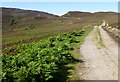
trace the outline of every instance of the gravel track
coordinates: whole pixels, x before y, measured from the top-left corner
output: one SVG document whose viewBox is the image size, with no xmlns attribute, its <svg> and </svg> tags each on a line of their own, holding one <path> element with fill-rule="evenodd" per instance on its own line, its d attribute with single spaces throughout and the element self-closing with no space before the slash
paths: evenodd
<svg viewBox="0 0 120 82">
<path fill-rule="evenodd" d="M 83 66 L 84 70 L 80 70 L 78 74 L 80 74 L 80 78 L 81 77 L 86 80 L 118 80 L 118 43 L 115 42 L 101 26 L 94 26 L 94 29 L 88 34 L 83 43 L 80 47 L 80 54 L 82 55 L 82 59 L 85 61 Z M 96 32 L 98 28 L 100 34 L 97 35 L 97 38 L 96 36 Z M 103 45 L 105 46 L 101 46 L 101 42 Z M 101 38 L 101 41 L 99 41 L 100 39 L 98 38 Z"/>
</svg>

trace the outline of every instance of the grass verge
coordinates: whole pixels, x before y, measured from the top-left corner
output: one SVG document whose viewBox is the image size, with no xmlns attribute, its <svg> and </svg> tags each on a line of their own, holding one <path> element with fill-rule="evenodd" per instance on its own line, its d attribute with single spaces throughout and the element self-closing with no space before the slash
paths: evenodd
<svg viewBox="0 0 120 82">
<path fill-rule="evenodd" d="M 96 42 L 97 41 L 98 48 L 104 48 L 105 46 L 102 40 L 99 28 L 97 27 L 95 32 L 96 40 L 97 38 Z"/>
<path fill-rule="evenodd" d="M 84 41 L 84 39 L 88 34 L 88 33 L 92 31 L 93 27 L 93 26 L 90 27 L 86 27 L 85 30 L 85 34 L 84 35 L 80 37 L 80 42 L 76 44 L 73 45 L 74 49 L 75 50 L 71 51 L 72 54 L 75 59 L 79 60 L 81 57 L 80 52 L 79 48 L 80 50 L 80 44 L 81 46 Z M 69 78 L 71 81 L 74 80 L 81 80 L 82 79 L 78 74 L 78 69 L 81 69 L 81 63 L 80 62 L 76 62 L 76 63 L 69 64 L 68 66 L 70 66 L 74 69 L 68 70 L 71 72 L 71 76 L 70 74 Z"/>
</svg>

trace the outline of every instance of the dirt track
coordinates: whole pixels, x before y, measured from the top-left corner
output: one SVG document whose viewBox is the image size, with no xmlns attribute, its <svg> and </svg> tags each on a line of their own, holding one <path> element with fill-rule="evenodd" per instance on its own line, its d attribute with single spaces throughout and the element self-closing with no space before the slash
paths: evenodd
<svg viewBox="0 0 120 82">
<path fill-rule="evenodd" d="M 80 48 L 80 52 L 83 57 L 83 59 L 85 62 L 83 66 L 84 70 L 80 71 L 79 70 L 80 77 L 81 77 L 86 80 L 118 80 L 118 44 L 109 36 L 107 32 L 102 29 L 101 26 L 97 27 L 99 26 L 94 26 L 94 27 L 93 31 L 89 33 L 87 37 L 86 37 L 84 42 L 81 46 Z M 99 34 L 95 31 L 99 30 Z"/>
</svg>

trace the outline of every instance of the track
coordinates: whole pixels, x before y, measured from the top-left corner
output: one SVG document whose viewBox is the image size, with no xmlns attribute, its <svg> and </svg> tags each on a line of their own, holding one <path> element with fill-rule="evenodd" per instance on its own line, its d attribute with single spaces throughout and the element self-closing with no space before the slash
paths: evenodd
<svg viewBox="0 0 120 82">
<path fill-rule="evenodd" d="M 87 37 L 85 38 L 84 42 L 80 47 L 80 52 L 83 57 L 83 59 L 85 62 L 83 66 L 84 69 L 79 71 L 80 77 L 81 77 L 86 80 L 118 80 L 118 43 L 115 42 L 101 26 L 94 26 L 94 27 L 93 31 L 89 33 Z M 100 30 L 99 31 L 99 32 L 96 31 Z"/>
</svg>

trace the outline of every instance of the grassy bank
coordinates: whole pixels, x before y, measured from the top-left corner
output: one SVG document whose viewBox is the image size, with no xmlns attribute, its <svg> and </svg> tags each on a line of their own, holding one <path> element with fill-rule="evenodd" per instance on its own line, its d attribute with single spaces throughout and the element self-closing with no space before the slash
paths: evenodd
<svg viewBox="0 0 120 82">
<path fill-rule="evenodd" d="M 83 36 L 80 37 L 80 42 L 76 44 L 73 45 L 74 49 L 75 50 L 71 51 L 73 57 L 77 60 L 78 60 L 78 62 L 72 63 L 68 65 L 69 68 L 69 66 L 73 68 L 74 69 L 69 70 L 71 74 L 69 77 L 70 80 L 72 81 L 76 80 L 80 80 L 83 79 L 79 76 L 81 75 L 78 75 L 78 69 L 81 69 L 82 63 L 81 65 L 82 61 L 83 60 L 79 60 L 81 59 L 80 51 L 79 48 L 80 50 L 80 45 L 82 45 L 82 43 L 83 43 L 86 36 L 93 30 L 93 26 L 92 26 L 85 28 L 85 32 Z"/>
<path fill-rule="evenodd" d="M 98 48 L 102 48 L 105 47 L 105 46 L 102 40 L 100 32 L 99 27 L 96 27 L 95 34 L 98 47 Z"/>
</svg>

